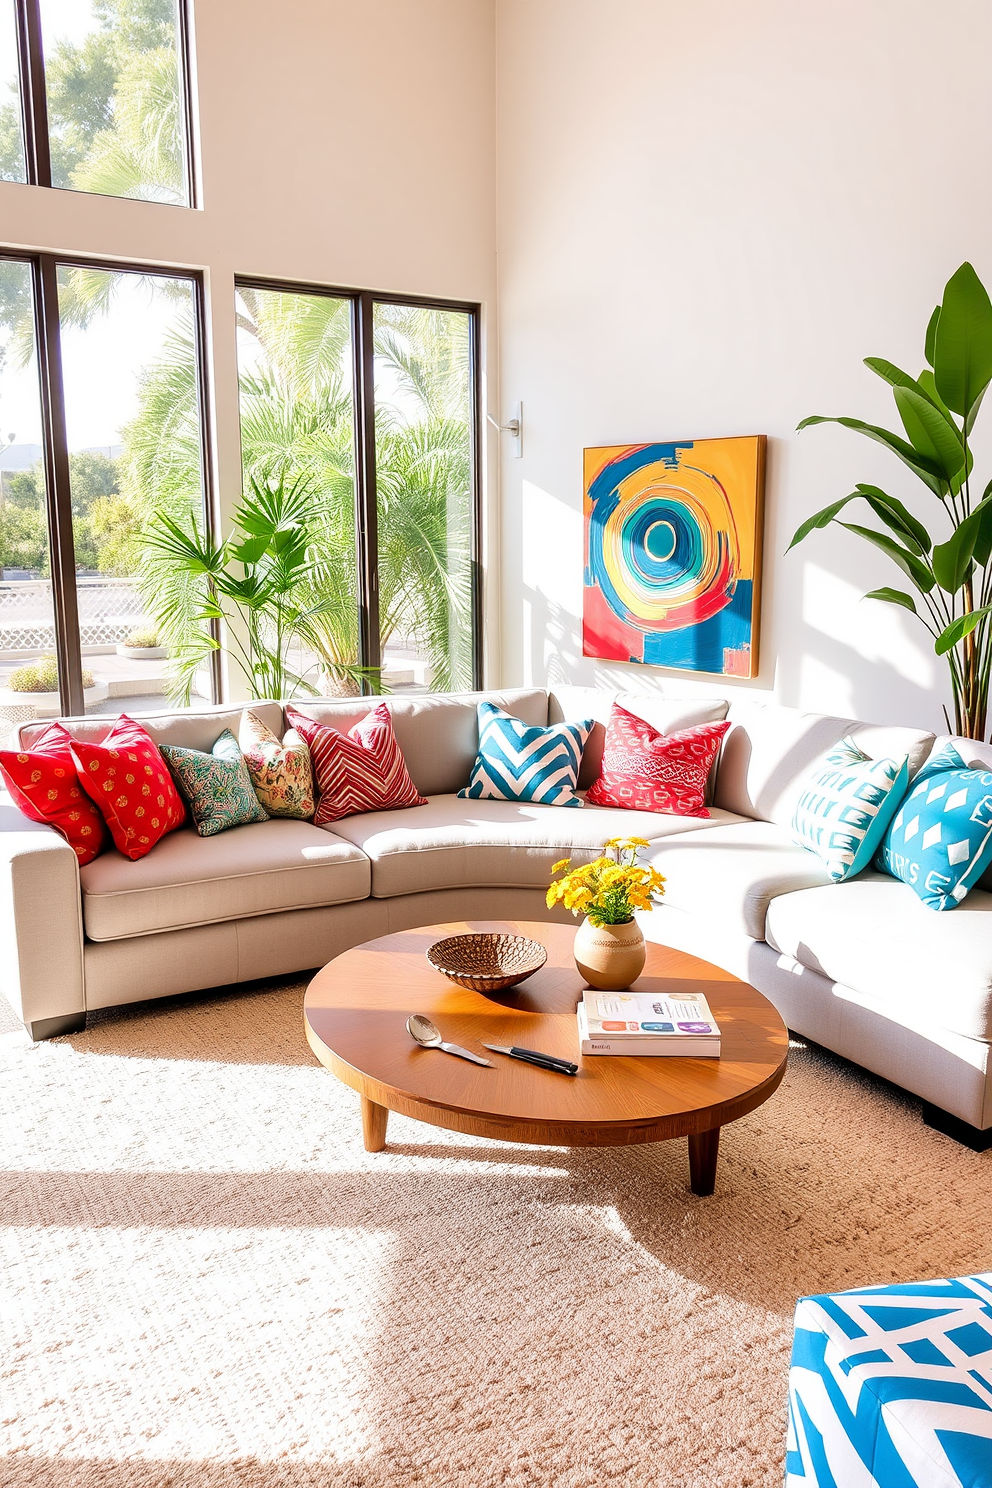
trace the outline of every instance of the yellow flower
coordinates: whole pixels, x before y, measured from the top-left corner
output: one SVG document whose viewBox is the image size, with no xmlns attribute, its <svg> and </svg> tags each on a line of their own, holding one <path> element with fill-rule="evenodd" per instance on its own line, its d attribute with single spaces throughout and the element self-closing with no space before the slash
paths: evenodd
<svg viewBox="0 0 992 1488">
<path fill-rule="evenodd" d="M 568 867 L 571 862 L 571 858 L 565 858 L 556 863 L 551 870 L 552 874 L 557 873 Z"/>
</svg>

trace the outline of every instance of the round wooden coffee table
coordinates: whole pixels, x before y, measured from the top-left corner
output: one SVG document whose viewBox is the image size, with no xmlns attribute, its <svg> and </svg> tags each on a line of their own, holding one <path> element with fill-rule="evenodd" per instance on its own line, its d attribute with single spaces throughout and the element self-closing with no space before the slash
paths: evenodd
<svg viewBox="0 0 992 1488">
<path fill-rule="evenodd" d="M 648 992 L 698 991 L 705 994 L 723 1035 L 721 1058 L 579 1056 L 575 1009 L 585 984 L 573 961 L 574 927 L 553 923 L 476 921 L 417 928 L 369 941 L 335 958 L 312 980 L 305 998 L 305 1028 L 309 1044 L 320 1062 L 360 1094 L 365 1149 L 375 1152 L 384 1148 L 389 1110 L 444 1128 L 497 1140 L 560 1145 L 625 1145 L 688 1137 L 691 1190 L 700 1197 L 713 1193 L 721 1127 L 753 1110 L 771 1096 L 784 1076 L 788 1047 L 787 1029 L 771 1003 L 751 986 L 715 966 L 684 953 L 649 942 L 645 970 L 633 987 Z M 493 929 L 533 937 L 548 949 L 547 965 L 517 987 L 487 996 L 455 986 L 429 965 L 424 951 L 444 935 Z M 444 1038 L 492 1059 L 492 1069 L 413 1043 L 404 1023 L 415 1011 L 436 1022 Z M 582 1067 L 572 1078 L 485 1050 L 482 1042 L 523 1046 L 576 1060 Z"/>
</svg>

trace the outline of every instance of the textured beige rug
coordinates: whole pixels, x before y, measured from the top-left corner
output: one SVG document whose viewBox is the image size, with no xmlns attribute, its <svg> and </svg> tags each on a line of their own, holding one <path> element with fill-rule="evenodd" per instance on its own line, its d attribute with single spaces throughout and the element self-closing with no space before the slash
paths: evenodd
<svg viewBox="0 0 992 1488">
<path fill-rule="evenodd" d="M 342 1488 L 533 1488 L 668 1488 L 740 1488 L 781 1483 L 787 1370 L 794 1300 L 805 1292 L 990 1269 L 988 1178 L 992 1163 L 923 1128 L 914 1102 L 816 1050 L 795 1047 L 784 1087 L 764 1108 L 725 1130 L 716 1196 L 700 1201 L 687 1192 L 684 1143 L 601 1151 L 515 1147 L 469 1139 L 392 1116 L 388 1150 L 372 1157 L 362 1150 L 356 1097 L 315 1064 L 301 1034 L 301 985 L 140 1006 L 60 1042 L 32 1047 L 15 1034 L 3 1038 L 3 1351 L 0 1408 L 4 1487 L 123 1488 L 338 1485 Z"/>
</svg>

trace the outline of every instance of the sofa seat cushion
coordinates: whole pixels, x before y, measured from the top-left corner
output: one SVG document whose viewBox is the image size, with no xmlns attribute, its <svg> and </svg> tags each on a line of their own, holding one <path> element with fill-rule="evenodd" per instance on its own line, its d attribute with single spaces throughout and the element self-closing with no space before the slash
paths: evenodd
<svg viewBox="0 0 992 1488">
<path fill-rule="evenodd" d="M 805 967 L 872 999 L 875 1007 L 890 1004 L 895 1022 L 906 1015 L 973 1039 L 992 1040 L 992 894 L 975 889 L 953 913 L 938 914 L 927 908 L 908 885 L 873 871 L 847 883 L 824 888 L 811 888 L 775 899 L 768 908 L 766 938 L 774 948 Z"/>
<path fill-rule="evenodd" d="M 714 826 L 697 837 L 677 837 L 653 843 L 645 858 L 667 878 L 665 901 L 680 910 L 711 918 L 724 931 L 742 931 L 758 942 L 764 939 L 767 907 L 779 895 L 831 882 L 827 868 L 819 857 L 796 844 L 788 830 L 769 822 L 747 820 L 713 808 Z"/>
<path fill-rule="evenodd" d="M 329 832 L 300 821 L 285 819 L 237 827 L 205 839 L 188 829 L 169 834 L 145 857 L 133 863 L 115 852 L 106 853 L 80 871 L 85 935 L 91 940 L 107 941 L 280 911 L 361 900 L 370 894 L 369 860 L 354 846 Z"/>
<path fill-rule="evenodd" d="M 711 828 L 715 821 L 727 820 L 727 813 L 716 813 L 711 821 L 650 813 L 588 807 L 576 810 L 525 802 L 461 799 L 454 795 L 438 795 L 416 812 L 387 811 L 349 818 L 335 824 L 335 831 L 366 852 L 372 863 L 372 896 L 386 898 L 404 894 L 472 885 L 502 887 L 548 887 L 553 863 L 569 855 L 588 862 L 600 854 L 604 843 L 612 837 L 638 836 L 648 839 Z"/>
</svg>

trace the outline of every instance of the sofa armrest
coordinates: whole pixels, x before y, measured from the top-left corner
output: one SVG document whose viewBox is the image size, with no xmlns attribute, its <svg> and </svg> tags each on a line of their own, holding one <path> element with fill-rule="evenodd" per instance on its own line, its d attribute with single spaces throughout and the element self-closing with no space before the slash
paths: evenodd
<svg viewBox="0 0 992 1488">
<path fill-rule="evenodd" d="M 78 865 L 75 853 L 53 828 L 29 821 L 5 795 L 0 795 L 0 991 L 36 1039 L 82 1028 L 85 1016 L 82 920 Z"/>
</svg>

